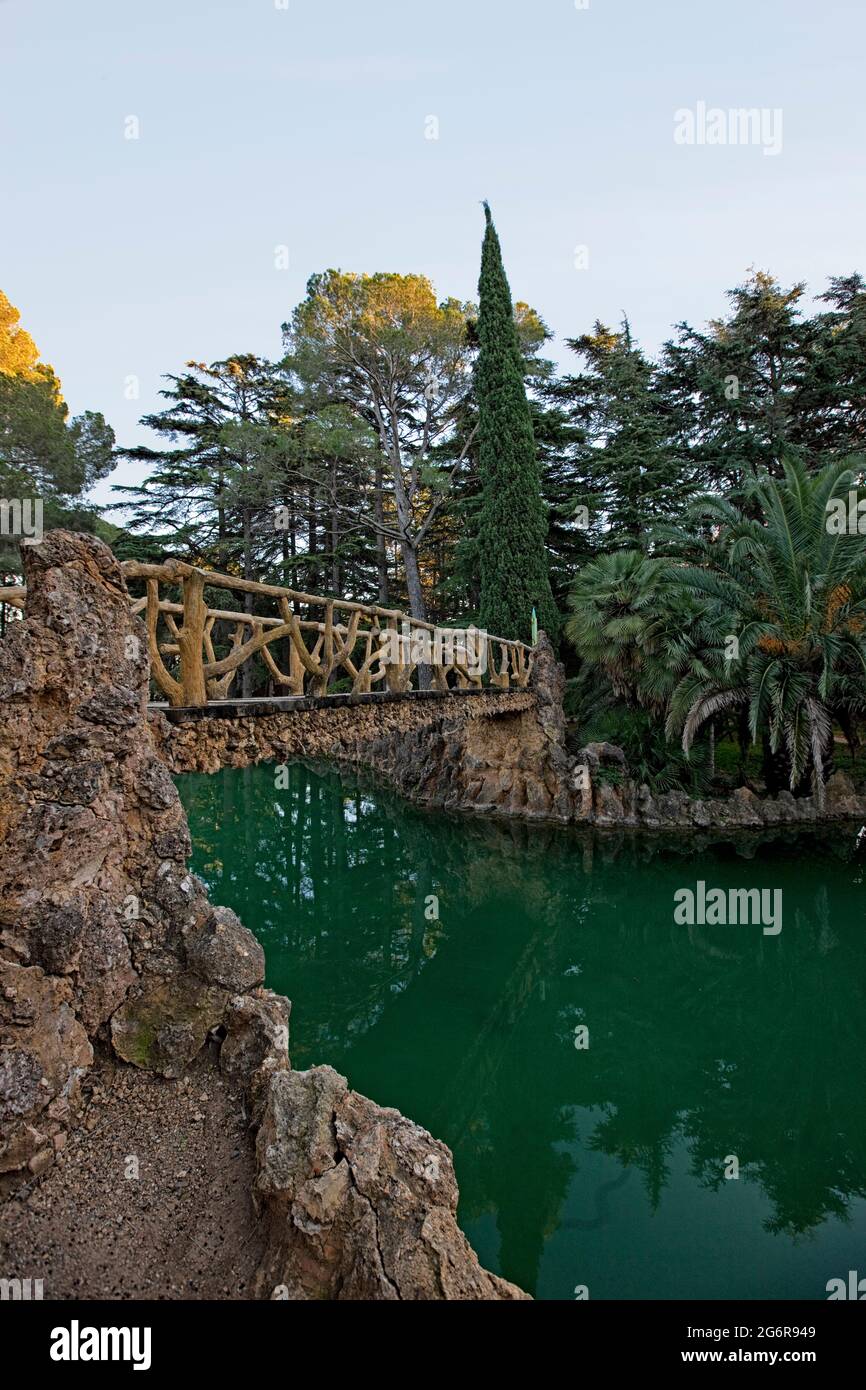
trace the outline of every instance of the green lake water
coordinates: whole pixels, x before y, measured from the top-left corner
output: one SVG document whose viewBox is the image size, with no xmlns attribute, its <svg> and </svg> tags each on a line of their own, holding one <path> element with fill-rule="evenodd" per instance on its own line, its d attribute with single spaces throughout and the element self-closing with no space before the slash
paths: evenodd
<svg viewBox="0 0 866 1390">
<path fill-rule="evenodd" d="M 460 1190 L 459 1221 L 484 1263 L 540 1298 L 573 1298 L 580 1284 L 597 1298 L 826 1298 L 826 1282 L 855 1269 L 866 1278 L 866 837 L 855 827 L 732 848 L 593 838 L 570 830 L 455 819 L 415 810 L 387 792 L 346 783 L 337 773 L 292 765 L 287 788 L 277 789 L 273 766 L 178 778 L 194 839 L 194 865 L 217 901 L 235 909 L 266 947 L 268 985 L 292 998 L 291 1053 L 295 1069 L 326 1062 L 345 1074 L 354 1088 L 409 1115 L 451 1146 Z M 782 932 L 766 936 L 760 925 L 680 927 L 674 923 L 674 892 L 702 880 L 710 887 L 781 889 Z M 739 1179 L 724 1177 L 730 1155 L 739 1159 Z M 588 1028 L 588 1047 L 575 1047 L 579 1027 Z"/>
</svg>

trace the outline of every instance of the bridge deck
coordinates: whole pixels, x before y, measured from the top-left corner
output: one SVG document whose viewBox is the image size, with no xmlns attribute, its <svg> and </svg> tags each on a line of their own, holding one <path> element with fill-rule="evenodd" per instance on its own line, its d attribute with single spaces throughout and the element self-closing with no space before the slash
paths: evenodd
<svg viewBox="0 0 866 1390">
<path fill-rule="evenodd" d="M 161 711 L 173 724 L 208 718 L 233 719 L 328 708 L 342 708 L 410 701 L 429 701 L 447 704 L 462 700 L 484 700 L 490 697 L 514 698 L 526 694 L 526 689 L 490 687 L 481 689 L 452 689 L 447 692 L 436 690 L 413 690 L 402 692 L 339 693 L 320 696 L 281 696 L 209 701 L 206 706 L 171 706 L 165 702 L 152 702 L 148 708 Z"/>
</svg>

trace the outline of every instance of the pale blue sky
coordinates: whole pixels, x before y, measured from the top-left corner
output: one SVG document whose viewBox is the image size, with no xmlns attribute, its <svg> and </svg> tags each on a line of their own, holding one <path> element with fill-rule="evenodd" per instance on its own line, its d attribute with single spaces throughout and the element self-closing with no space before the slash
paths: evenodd
<svg viewBox="0 0 866 1390">
<path fill-rule="evenodd" d="M 286 10 L 267 0 L 0 0 L 2 184 L 0 283 L 59 375 L 71 410 L 102 409 L 123 443 L 143 439 L 137 417 L 158 406 L 159 377 L 191 358 L 212 360 L 238 350 L 277 356 L 280 328 L 313 272 L 329 267 L 427 273 L 440 296 L 475 297 L 484 197 L 491 201 L 514 294 L 538 308 L 558 337 L 557 357 L 571 357 L 561 340 L 627 311 L 640 342 L 654 351 L 678 318 L 700 323 L 723 310 L 723 294 L 754 264 L 820 292 L 830 274 L 866 269 L 863 67 L 866 5 L 854 0 L 592 0 L 584 11 L 571 0 L 289 0 Z M 771 158 L 758 146 L 680 146 L 673 140 L 674 112 L 703 101 L 712 107 L 782 108 L 783 149 Z M 274 268 L 274 247 L 289 246 L 289 270 Z M 140 378 L 140 400 L 124 399 L 125 378 Z M 140 139 L 124 139 L 124 121 L 139 118 Z M 439 140 L 424 138 L 428 116 L 439 118 Z M 574 269 L 578 244 L 589 249 L 589 268 Z M 126 466 L 111 481 L 134 476 Z"/>
</svg>

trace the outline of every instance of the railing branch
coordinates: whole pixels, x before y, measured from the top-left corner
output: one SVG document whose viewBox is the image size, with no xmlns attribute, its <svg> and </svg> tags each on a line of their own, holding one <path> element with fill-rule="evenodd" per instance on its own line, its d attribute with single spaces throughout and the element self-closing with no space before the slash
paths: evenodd
<svg viewBox="0 0 866 1390">
<path fill-rule="evenodd" d="M 206 570 L 176 559 L 157 564 L 129 560 L 121 563 L 127 580 L 144 580 L 146 595 L 130 600 L 131 613 L 144 617 L 153 678 L 172 706 L 198 706 L 226 698 L 240 667 L 259 653 L 273 682 L 301 696 L 308 680 L 310 693 L 324 695 L 335 673 L 342 670 L 351 681 L 353 693 L 366 693 L 380 681 L 392 692 L 408 692 L 420 660 L 432 668 L 434 688 L 447 693 L 450 675 L 460 688 L 482 686 L 481 674 L 470 665 L 467 643 L 449 643 L 449 657 L 443 655 L 442 629 L 431 623 L 379 605 L 319 595 Z M 518 641 L 480 633 L 488 660 L 490 685 L 501 688 L 527 686 L 533 663 L 533 649 Z M 209 607 L 204 594 L 208 588 L 233 591 L 275 601 L 280 616 Z M 27 590 L 20 586 L 0 590 L 0 601 L 24 608 Z M 289 670 L 283 672 L 273 649 L 286 638 Z M 180 592 L 180 601 L 160 595 L 160 584 Z M 301 617 L 298 609 L 318 610 L 322 617 Z M 164 658 L 174 659 L 172 671 Z M 382 644 L 387 634 L 389 651 Z"/>
</svg>

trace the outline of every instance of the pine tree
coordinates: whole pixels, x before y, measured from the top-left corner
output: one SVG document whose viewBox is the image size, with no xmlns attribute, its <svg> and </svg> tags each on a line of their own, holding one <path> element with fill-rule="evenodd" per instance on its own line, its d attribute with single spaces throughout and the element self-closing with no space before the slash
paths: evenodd
<svg viewBox="0 0 866 1390">
<path fill-rule="evenodd" d="M 866 447 L 866 282 L 859 273 L 831 277 L 830 287 L 818 300 L 832 307 L 808 321 L 808 351 L 801 390 L 798 396 L 798 439 L 811 466 L 819 466 L 835 458 L 842 458 Z"/>
<path fill-rule="evenodd" d="M 536 607 L 539 625 L 555 642 L 559 628 L 559 618 L 550 587 L 546 548 L 547 518 L 541 492 L 532 417 L 524 386 L 524 364 L 512 309 L 511 295 L 489 206 L 484 203 L 486 222 L 479 283 L 478 358 L 474 375 L 478 411 L 478 453 L 482 495 L 479 519 L 480 615 L 482 627 L 498 636 L 530 640 L 532 607 Z"/>
<path fill-rule="evenodd" d="M 800 305 L 806 287 L 801 283 L 786 289 L 767 272 L 753 270 L 743 284 L 726 293 L 733 310 L 727 317 L 711 321 L 704 332 L 683 323 L 677 325 L 675 338 L 664 345 L 659 386 L 667 396 L 697 478 L 711 489 L 726 488 L 740 496 L 747 481 L 764 470 L 781 475 L 781 455 L 809 457 L 801 441 L 807 406 L 803 394 L 812 327 L 803 318 Z"/>
<path fill-rule="evenodd" d="M 649 547 L 654 524 L 677 521 L 690 494 L 691 478 L 678 449 L 677 423 L 660 380 L 660 372 L 634 341 L 626 318 L 617 332 L 597 321 L 592 332 L 566 341 L 584 360 L 590 370 L 562 382 L 558 394 L 571 405 L 573 421 L 586 427 L 581 459 L 587 487 L 586 502 L 593 521 L 602 520 L 605 549 Z"/>
<path fill-rule="evenodd" d="M 141 424 L 172 441 L 169 448 L 162 450 L 142 445 L 120 451 L 127 459 L 153 467 L 141 485 L 116 488 L 125 500 L 118 504 L 131 512 L 127 527 L 132 534 L 153 537 L 157 527 L 169 553 L 224 570 L 240 566 L 245 577 L 253 577 L 253 548 L 258 535 L 273 549 L 278 544 L 273 525 L 273 504 L 282 499 L 272 495 L 263 474 L 262 458 L 268 451 L 270 427 L 281 402 L 282 384 L 277 367 L 251 354 L 237 354 L 209 365 L 189 361 L 185 373 L 165 377 L 169 385 L 159 393 L 171 404 L 165 410 L 143 416 Z"/>
</svg>

